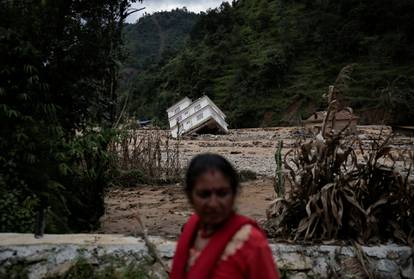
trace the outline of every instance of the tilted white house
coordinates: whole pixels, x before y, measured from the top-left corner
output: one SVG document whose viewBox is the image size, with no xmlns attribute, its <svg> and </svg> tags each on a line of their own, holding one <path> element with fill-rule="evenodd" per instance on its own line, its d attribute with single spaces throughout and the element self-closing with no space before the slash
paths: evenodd
<svg viewBox="0 0 414 279">
<path fill-rule="evenodd" d="M 226 116 L 213 102 L 208 96 L 204 96 L 193 102 L 187 97 L 183 99 L 169 108 L 167 110 L 172 137 L 176 138 L 181 135 L 192 133 L 228 133 L 228 125 L 225 120 Z"/>
</svg>

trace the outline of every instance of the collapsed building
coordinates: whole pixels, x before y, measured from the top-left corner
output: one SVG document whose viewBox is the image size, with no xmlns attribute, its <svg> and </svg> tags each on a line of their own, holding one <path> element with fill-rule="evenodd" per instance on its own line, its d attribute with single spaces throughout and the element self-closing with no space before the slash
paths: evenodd
<svg viewBox="0 0 414 279">
<path fill-rule="evenodd" d="M 201 134 L 205 133 L 218 134 L 223 134 L 228 133 L 228 125 L 225 120 L 226 116 L 214 103 L 208 96 L 204 96 L 194 101 L 186 97 L 167 109 L 168 118 L 172 137 L 176 138 L 179 136 L 187 135 L 195 133 Z"/>
</svg>

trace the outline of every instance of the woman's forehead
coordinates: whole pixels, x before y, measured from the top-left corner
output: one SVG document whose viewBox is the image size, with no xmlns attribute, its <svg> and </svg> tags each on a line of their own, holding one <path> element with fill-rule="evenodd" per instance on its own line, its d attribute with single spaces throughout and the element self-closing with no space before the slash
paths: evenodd
<svg viewBox="0 0 414 279">
<path fill-rule="evenodd" d="M 225 184 L 227 185 L 222 185 L 220 186 L 225 186 L 229 185 L 229 179 L 225 176 L 220 171 L 213 169 L 211 169 L 200 175 L 196 181 L 196 184 L 213 184 L 211 185 L 220 184 Z"/>
</svg>

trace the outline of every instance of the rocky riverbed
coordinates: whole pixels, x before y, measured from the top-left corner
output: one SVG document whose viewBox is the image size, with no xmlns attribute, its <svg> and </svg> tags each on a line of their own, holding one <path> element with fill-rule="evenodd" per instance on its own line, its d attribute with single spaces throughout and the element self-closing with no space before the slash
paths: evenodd
<svg viewBox="0 0 414 279">
<path fill-rule="evenodd" d="M 276 166 L 274 158 L 278 141 L 283 140 L 283 145 L 282 154 L 293 148 L 299 141 L 310 140 L 311 136 L 304 133 L 302 127 L 275 127 L 273 128 L 239 129 L 230 130 L 228 135 L 201 135 L 190 137 L 185 137 L 180 141 L 182 166 L 185 166 L 194 155 L 204 152 L 212 152 L 220 154 L 227 158 L 240 170 L 250 170 L 255 172 L 260 175 L 270 177 L 274 176 Z M 360 140 L 361 146 L 364 150 L 368 149 L 374 140 L 383 139 L 392 133 L 391 127 L 387 126 L 358 126 L 356 137 Z M 392 141 L 392 145 L 395 151 L 405 151 L 414 149 L 414 138 L 409 136 L 399 135 L 395 135 Z"/>
</svg>

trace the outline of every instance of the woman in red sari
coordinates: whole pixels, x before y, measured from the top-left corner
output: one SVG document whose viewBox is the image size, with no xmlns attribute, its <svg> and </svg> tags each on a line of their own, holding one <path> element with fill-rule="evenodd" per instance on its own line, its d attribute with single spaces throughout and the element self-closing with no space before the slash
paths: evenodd
<svg viewBox="0 0 414 279">
<path fill-rule="evenodd" d="M 239 188 L 238 174 L 229 162 L 221 156 L 213 154 L 203 154 L 195 157 L 191 162 L 187 171 L 185 191 L 195 211 L 184 227 L 178 242 L 170 276 L 171 279 L 234 279 L 243 278 L 248 279 L 252 278 L 259 279 L 280 279 L 268 243 L 264 234 L 253 220 L 235 213 L 234 208 L 235 199 Z"/>
</svg>

